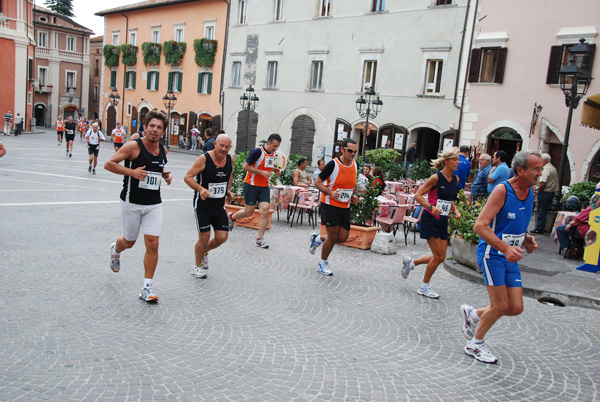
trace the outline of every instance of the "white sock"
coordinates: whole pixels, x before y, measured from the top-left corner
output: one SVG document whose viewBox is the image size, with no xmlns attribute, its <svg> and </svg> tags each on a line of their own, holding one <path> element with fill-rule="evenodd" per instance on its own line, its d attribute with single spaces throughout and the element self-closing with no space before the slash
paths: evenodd
<svg viewBox="0 0 600 402">
<path fill-rule="evenodd" d="M 120 253 L 117 253 L 116 250 L 116 244 L 114 248 L 113 246 L 111 249 L 111 254 L 116 257 L 120 257 Z"/>
<path fill-rule="evenodd" d="M 477 313 L 476 309 L 473 309 L 470 313 L 470 317 L 474 322 L 478 322 L 480 319 L 480 318 Z"/>
<path fill-rule="evenodd" d="M 423 288 L 427 288 L 429 285 L 429 283 L 422 282 L 421 287 Z"/>
<path fill-rule="evenodd" d="M 320 262 L 323 263 L 327 263 L 327 260 L 325 260 L 321 259 Z"/>
<path fill-rule="evenodd" d="M 148 287 L 152 286 L 152 278 L 144 278 L 144 287 Z"/>
<path fill-rule="evenodd" d="M 484 343 L 484 340 L 479 340 L 474 337 L 473 338 L 471 341 L 472 344 L 480 344 Z"/>
<path fill-rule="evenodd" d="M 315 242 L 317 245 L 321 245 L 323 242 L 321 236 L 322 235 L 318 235 L 317 237 L 316 235 Z"/>
</svg>

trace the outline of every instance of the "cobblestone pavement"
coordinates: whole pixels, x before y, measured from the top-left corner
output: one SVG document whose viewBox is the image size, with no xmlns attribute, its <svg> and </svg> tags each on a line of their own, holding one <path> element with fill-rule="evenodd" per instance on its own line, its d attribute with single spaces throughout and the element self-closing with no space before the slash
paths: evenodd
<svg viewBox="0 0 600 402">
<path fill-rule="evenodd" d="M 96 176 L 87 173 L 87 154 L 82 144 L 76 142 L 73 158 L 67 158 L 52 133 L 3 138 L 9 154 L 0 160 L 0 217 L 3 247 L 0 252 L 0 400 L 199 400 L 232 401 L 333 400 L 346 401 L 581 400 L 599 400 L 599 311 L 590 309 L 549 307 L 526 297 L 523 315 L 503 319 L 490 331 L 487 342 L 500 359 L 497 365 L 485 365 L 464 354 L 458 309 L 462 302 L 482 307 L 488 300 L 485 288 L 457 278 L 440 268 L 431 282 L 442 298 L 432 301 L 416 294 L 423 270 L 402 281 L 399 273 L 402 254 L 419 255 L 427 248 L 422 240 L 407 248 L 398 240 L 400 254 L 388 256 L 336 246 L 330 259 L 334 277 L 323 277 L 315 271 L 318 259 L 307 252 L 310 225 L 290 227 L 276 220 L 265 237 L 271 246 L 267 251 L 254 246 L 255 230 L 236 228 L 225 245 L 210 254 L 209 279 L 201 280 L 190 276 L 196 232 L 191 206 L 191 192 L 181 179 L 195 157 L 170 152 L 168 166 L 175 178 L 172 186 L 163 185 L 164 221 L 159 264 L 154 283 L 161 302 L 151 306 L 136 298 L 142 284 L 144 247 L 140 244 L 123 253 L 121 272 L 114 274 L 108 267 L 109 244 L 122 232 L 118 196 L 122 180 L 100 167 Z M 103 144 L 99 156 L 102 163 L 112 152 L 110 144 Z"/>
</svg>

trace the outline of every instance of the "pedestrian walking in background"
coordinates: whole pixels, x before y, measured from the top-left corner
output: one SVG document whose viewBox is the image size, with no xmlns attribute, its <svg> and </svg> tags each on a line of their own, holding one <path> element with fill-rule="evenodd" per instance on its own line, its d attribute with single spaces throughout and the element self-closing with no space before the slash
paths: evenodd
<svg viewBox="0 0 600 402">
<path fill-rule="evenodd" d="M 23 119 L 20 114 L 21 113 L 17 113 L 16 117 L 14 118 L 15 128 L 14 132 L 15 136 L 22 134 L 23 128 Z"/>
<path fill-rule="evenodd" d="M 547 153 L 542 154 L 543 165 L 542 174 L 539 178 L 537 192 L 537 216 L 535 229 L 530 232 L 533 234 L 543 234 L 545 229 L 547 212 L 555 193 L 559 188 L 558 177 L 556 168 L 551 163 L 551 156 Z"/>
<path fill-rule="evenodd" d="M 200 137 L 200 132 L 197 128 L 196 125 L 193 125 L 191 131 L 190 129 L 191 141 L 191 150 L 196 150 L 198 149 L 198 145 L 199 143 L 201 147 L 205 144 L 204 143 Z"/>
<path fill-rule="evenodd" d="M 461 215 L 454 203 L 458 189 L 457 190 L 458 177 L 453 173 L 457 170 L 459 163 L 459 150 L 456 146 L 444 150 L 439 154 L 439 158 L 432 161 L 433 168 L 437 170 L 418 191 L 415 195 L 415 201 L 425 209 L 422 213 L 420 227 L 420 238 L 426 239 L 433 254 L 426 255 L 414 260 L 408 256 L 404 257 L 401 274 L 404 279 L 408 278 L 410 271 L 420 264 L 427 264 L 422 283 L 417 290 L 417 294 L 430 298 L 438 299 L 439 295 L 433 289 L 430 284 L 431 279 L 440 264 L 444 262 L 447 250 L 449 233 L 448 228 L 449 213 L 453 212 L 455 219 L 460 219 Z M 427 200 L 423 197 L 427 193 Z"/>
<path fill-rule="evenodd" d="M 405 175 L 404 173 L 405 178 L 408 177 L 408 171 L 409 169 L 415 161 L 416 159 L 416 144 L 417 143 L 413 142 L 406 152 L 405 163 Z"/>
<path fill-rule="evenodd" d="M 489 305 L 479 310 L 465 304 L 460 307 L 463 334 L 469 340 L 464 349 L 465 353 L 484 363 L 496 363 L 498 359 L 489 350 L 484 342 L 484 336 L 501 316 L 515 316 L 521 314 L 524 308 L 521 276 L 518 262 L 526 251 L 531 254 L 538 246 L 534 236 L 527 233 L 527 228 L 531 219 L 534 200 L 533 187 L 541 175 L 543 164 L 541 154 L 530 151 L 521 151 L 512 159 L 512 168 L 516 176 L 498 185 L 491 194 L 474 225 L 474 230 L 481 237 L 477 249 L 477 259 L 490 300 Z"/>
<path fill-rule="evenodd" d="M 10 110 L 4 115 L 4 135 L 10 135 L 11 127 L 12 129 L 13 116 Z"/>
</svg>

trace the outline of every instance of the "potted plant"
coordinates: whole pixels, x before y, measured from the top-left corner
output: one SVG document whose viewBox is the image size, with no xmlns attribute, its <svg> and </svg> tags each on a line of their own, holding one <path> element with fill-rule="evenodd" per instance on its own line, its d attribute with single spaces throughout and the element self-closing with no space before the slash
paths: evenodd
<svg viewBox="0 0 600 402">
<path fill-rule="evenodd" d="M 350 210 L 351 218 L 351 226 L 348 240 L 341 245 L 363 249 L 370 249 L 376 234 L 379 229 L 377 226 L 372 226 L 376 212 L 379 206 L 377 198 L 378 190 L 371 185 L 374 178 L 370 178 L 370 181 L 364 194 L 360 195 L 357 205 L 351 204 Z M 326 234 L 325 225 L 321 224 L 320 229 L 321 235 Z"/>
<path fill-rule="evenodd" d="M 181 62 L 186 49 L 186 42 L 166 41 L 163 46 L 164 50 L 165 58 L 165 62 L 167 65 L 176 66 L 180 65 Z"/>
<path fill-rule="evenodd" d="M 139 47 L 128 44 L 124 44 L 120 46 L 120 48 L 122 57 L 122 61 L 124 65 L 130 66 L 134 66 L 137 62 L 137 52 L 138 48 Z"/>
<path fill-rule="evenodd" d="M 160 64 L 160 57 L 162 49 L 162 45 L 158 43 L 144 42 L 142 45 L 143 61 L 146 66 L 151 65 L 156 65 Z"/>
<path fill-rule="evenodd" d="M 119 59 L 120 47 L 107 44 L 103 48 L 103 54 L 105 58 L 105 65 L 110 68 L 119 66 Z"/>
<path fill-rule="evenodd" d="M 450 214 L 449 227 L 452 237 L 451 244 L 452 242 L 451 251 L 454 259 L 459 263 L 475 270 L 481 272 L 477 262 L 476 251 L 479 240 L 479 235 L 472 229 L 485 204 L 486 200 L 469 203 L 463 189 L 459 191 L 458 198 L 458 203 L 455 204 L 461 215 L 461 219 L 455 219 L 452 213 Z"/>
<path fill-rule="evenodd" d="M 568 193 L 563 197 L 562 204 L 564 205 L 568 197 L 572 196 L 576 196 L 579 200 L 582 209 L 588 206 L 590 198 L 595 194 L 595 190 L 597 183 L 591 182 L 579 182 L 581 183 L 576 183 L 570 186 Z"/>
<path fill-rule="evenodd" d="M 213 67 L 215 60 L 215 56 L 217 48 L 217 40 L 205 38 L 194 40 L 193 44 L 195 52 L 195 61 L 198 66 L 203 67 Z"/>
</svg>

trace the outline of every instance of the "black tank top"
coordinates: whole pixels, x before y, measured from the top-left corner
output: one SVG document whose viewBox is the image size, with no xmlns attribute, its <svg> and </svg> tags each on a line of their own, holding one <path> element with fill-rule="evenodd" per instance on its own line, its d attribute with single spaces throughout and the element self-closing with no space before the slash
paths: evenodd
<svg viewBox="0 0 600 402">
<path fill-rule="evenodd" d="M 167 160 L 164 147 L 159 143 L 159 153 L 156 157 L 148 151 L 144 145 L 142 139 L 135 139 L 141 151 L 135 160 L 125 160 L 124 166 L 128 168 L 135 169 L 142 166 L 145 166 L 144 170 L 149 172 L 148 178 L 140 184 L 139 180 L 127 175 L 124 176 L 123 189 L 120 196 L 122 200 L 135 204 L 144 205 L 152 205 L 161 203 L 160 188 L 162 173 Z"/>
<path fill-rule="evenodd" d="M 226 155 L 226 162 L 224 167 L 217 167 L 209 153 L 205 153 L 206 161 L 204 170 L 196 176 L 196 182 L 211 192 L 211 197 L 203 201 L 195 190 L 193 201 L 194 208 L 223 208 L 224 206 L 228 183 L 232 172 L 232 164 L 230 155 Z"/>
</svg>

